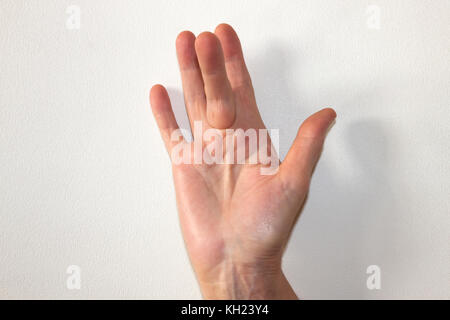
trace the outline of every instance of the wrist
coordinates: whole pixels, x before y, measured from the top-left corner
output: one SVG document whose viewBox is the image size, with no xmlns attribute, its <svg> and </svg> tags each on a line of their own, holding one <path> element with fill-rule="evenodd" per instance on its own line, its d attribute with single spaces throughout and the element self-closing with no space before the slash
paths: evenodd
<svg viewBox="0 0 450 320">
<path fill-rule="evenodd" d="M 260 265 L 256 267 L 242 266 L 228 263 L 220 268 L 213 277 L 197 276 L 204 299 L 249 300 L 275 300 L 279 299 L 283 300 L 294 299 L 298 299 L 296 295 L 279 266 L 262 266 Z"/>
</svg>

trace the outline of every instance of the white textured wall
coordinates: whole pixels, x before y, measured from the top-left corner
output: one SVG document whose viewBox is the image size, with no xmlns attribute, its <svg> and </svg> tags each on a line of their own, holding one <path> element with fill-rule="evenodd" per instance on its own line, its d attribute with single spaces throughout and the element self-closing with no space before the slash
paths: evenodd
<svg viewBox="0 0 450 320">
<path fill-rule="evenodd" d="M 450 298 L 449 122 L 450 92 L 450 1 L 182 1 L 27 1 L 0 0 L 0 298 L 201 298 L 187 258 L 178 225 L 169 163 L 148 105 L 148 89 L 158 81 L 168 86 L 176 108 L 183 110 L 174 44 L 177 33 L 187 28 L 196 33 L 213 29 L 220 21 L 234 25 L 241 38 L 263 117 L 269 128 L 280 128 L 281 153 L 284 157 L 302 119 L 323 106 L 334 106 L 339 117 L 328 138 L 323 156 L 316 170 L 308 202 L 294 232 L 283 263 L 295 290 L 305 298 Z M 81 290 L 66 289 L 66 267 L 77 264 L 83 272 Z M 366 267 L 373 264 L 381 268 L 382 288 L 371 291 L 366 288 Z M 81 8 L 81 29 L 68 31 L 66 8 L 73 3 Z M 370 4 L 380 11 L 380 29 L 373 29 L 373 8 L 366 12 Z"/>
</svg>

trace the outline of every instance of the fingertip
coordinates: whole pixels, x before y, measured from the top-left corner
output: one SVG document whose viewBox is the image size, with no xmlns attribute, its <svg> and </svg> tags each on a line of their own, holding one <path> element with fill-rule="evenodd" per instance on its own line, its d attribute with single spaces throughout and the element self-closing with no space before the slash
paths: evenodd
<svg viewBox="0 0 450 320">
<path fill-rule="evenodd" d="M 210 39 L 214 39 L 216 38 L 214 33 L 213 33 L 209 31 L 204 31 L 200 33 L 197 37 L 198 40 Z"/>
<path fill-rule="evenodd" d="M 320 111 L 327 114 L 326 115 L 334 119 L 337 117 L 337 113 L 336 112 L 333 108 L 329 107 L 325 108 Z"/>
<path fill-rule="evenodd" d="M 318 118 L 326 118 L 335 119 L 337 116 L 336 112 L 333 108 L 329 107 L 326 107 L 316 112 L 309 117 Z"/>
<path fill-rule="evenodd" d="M 167 91 L 163 85 L 159 84 L 154 84 L 150 90 L 150 101 L 151 107 L 154 111 L 164 108 L 165 104 L 164 102 L 168 100 L 168 95 Z"/>
<path fill-rule="evenodd" d="M 334 125 L 336 122 L 337 115 L 336 111 L 332 108 L 329 107 L 322 110 L 326 113 L 326 117 L 328 117 L 328 125 L 326 131 L 326 133 L 328 133 Z"/>
<path fill-rule="evenodd" d="M 243 57 L 241 45 L 238 35 L 235 31 L 230 25 L 226 24 L 221 24 L 216 27 L 215 33 L 220 41 L 223 47 L 224 55 L 226 59 L 230 59 L 236 56 Z"/>
<path fill-rule="evenodd" d="M 198 67 L 198 63 L 196 54 L 194 46 L 195 40 L 195 36 L 192 32 L 188 31 L 183 31 L 177 36 L 175 45 L 176 47 L 177 56 L 179 64 L 181 70 L 194 68 Z"/>
<path fill-rule="evenodd" d="M 331 108 L 325 108 L 320 110 L 309 117 L 303 122 L 299 129 L 298 134 L 303 137 L 308 138 L 315 138 L 324 137 L 328 129 L 332 124 L 335 120 L 336 116 L 335 110 Z"/>
<path fill-rule="evenodd" d="M 196 50 L 206 54 L 217 51 L 217 48 L 220 44 L 219 40 L 215 34 L 207 31 L 206 32 L 202 32 L 195 40 L 195 44 Z"/>
<path fill-rule="evenodd" d="M 160 84 L 156 84 L 152 86 L 150 90 L 150 97 L 155 97 L 159 96 L 165 92 L 166 92 L 166 90 L 164 86 Z"/>
<path fill-rule="evenodd" d="M 189 45 L 195 41 L 195 35 L 190 31 L 186 30 L 179 33 L 176 39 L 176 45 L 177 49 L 179 48 L 183 48 Z"/>
<path fill-rule="evenodd" d="M 215 29 L 215 31 L 216 35 L 218 33 L 229 32 L 236 33 L 232 26 L 226 23 L 220 23 Z"/>
</svg>

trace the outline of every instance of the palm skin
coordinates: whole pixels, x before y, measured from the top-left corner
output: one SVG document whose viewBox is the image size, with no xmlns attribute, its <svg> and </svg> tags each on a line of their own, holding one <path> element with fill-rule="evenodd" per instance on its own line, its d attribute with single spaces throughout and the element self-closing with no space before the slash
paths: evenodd
<svg viewBox="0 0 450 320">
<path fill-rule="evenodd" d="M 332 109 L 324 109 L 306 120 L 300 128 L 296 140 L 275 175 L 261 175 L 261 164 L 195 164 L 189 163 L 172 165 L 180 221 L 188 253 L 203 294 L 205 298 L 265 298 L 278 299 L 297 298 L 281 270 L 281 258 L 292 228 L 305 200 L 312 172 L 320 154 L 327 130 L 336 115 Z M 258 111 L 250 78 L 244 61 L 239 39 L 230 25 L 222 24 L 217 27 L 214 33 L 204 32 L 196 38 L 191 32 L 183 32 L 177 37 L 176 45 L 184 91 L 186 108 L 192 127 L 195 121 L 202 121 L 203 130 L 210 128 L 220 129 L 224 137 L 226 129 L 265 129 L 264 124 Z M 169 98 L 164 87 L 157 85 L 151 89 L 150 98 L 153 112 L 169 153 L 175 144 L 170 139 L 171 133 L 178 128 L 170 104 Z M 203 139 L 194 132 L 194 140 Z M 225 154 L 230 151 L 225 147 Z"/>
</svg>

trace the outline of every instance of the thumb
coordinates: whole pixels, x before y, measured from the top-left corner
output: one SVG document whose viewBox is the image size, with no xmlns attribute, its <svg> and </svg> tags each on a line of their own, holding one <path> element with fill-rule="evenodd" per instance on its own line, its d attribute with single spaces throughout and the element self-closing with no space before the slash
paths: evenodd
<svg viewBox="0 0 450 320">
<path fill-rule="evenodd" d="M 306 193 L 308 189 L 312 173 L 321 153 L 324 141 L 329 128 L 333 124 L 336 117 L 336 112 L 330 108 L 326 108 L 313 114 L 303 122 L 299 129 L 296 137 L 285 159 L 280 166 L 280 172 L 282 180 L 286 183 L 289 188 L 301 193 Z"/>
</svg>

